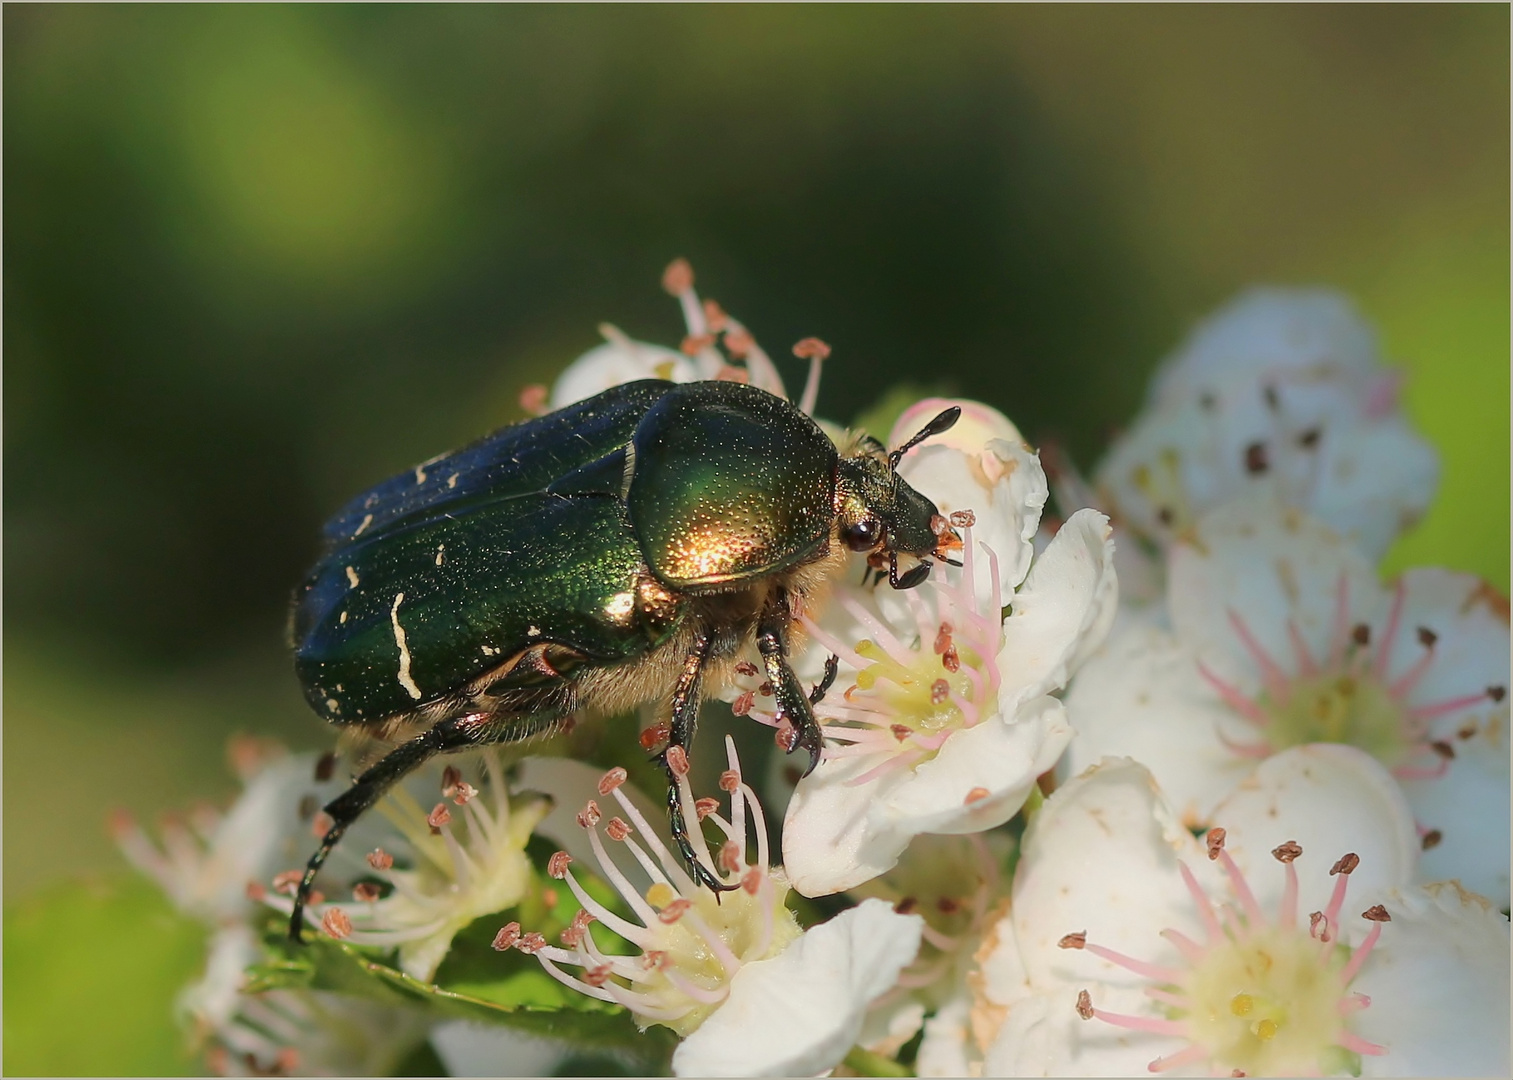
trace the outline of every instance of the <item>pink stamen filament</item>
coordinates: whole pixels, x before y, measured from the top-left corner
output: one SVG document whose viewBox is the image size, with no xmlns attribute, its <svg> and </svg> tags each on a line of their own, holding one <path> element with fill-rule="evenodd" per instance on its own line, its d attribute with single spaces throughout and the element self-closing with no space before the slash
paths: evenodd
<svg viewBox="0 0 1513 1080">
<path fill-rule="evenodd" d="M 1398 629 L 1405 600 L 1405 588 L 1403 580 L 1400 576 L 1394 587 L 1394 595 L 1386 628 L 1375 652 L 1374 667 L 1375 674 L 1380 678 L 1384 678 L 1389 664 L 1390 656 Z"/>
<path fill-rule="evenodd" d="M 1290 695 L 1290 684 L 1286 675 L 1254 636 L 1245 622 L 1235 610 L 1228 609 L 1227 614 L 1229 622 L 1247 651 L 1260 670 L 1269 695 L 1279 704 L 1285 704 Z"/>
<path fill-rule="evenodd" d="M 1264 915 L 1244 876 L 1227 851 L 1221 849 L 1219 853 L 1219 862 L 1230 880 L 1232 887 L 1244 910 L 1249 921 L 1253 924 L 1264 923 Z"/>
<path fill-rule="evenodd" d="M 1402 699 L 1409 694 L 1432 665 L 1435 658 L 1435 649 L 1427 647 L 1424 652 L 1408 671 L 1388 688 L 1389 695 L 1396 699 Z"/>
<path fill-rule="evenodd" d="M 1348 1031 L 1340 1033 L 1339 1044 L 1345 1049 L 1358 1054 L 1374 1056 L 1384 1055 L 1388 1052 L 1385 1047 L 1370 1042 Z"/>
<path fill-rule="evenodd" d="M 1277 925 L 1284 929 L 1293 929 L 1297 924 L 1298 880 L 1296 870 L 1292 862 L 1284 863 L 1285 877 L 1284 891 L 1278 907 Z"/>
<path fill-rule="evenodd" d="M 1435 719 L 1487 701 L 1485 692 L 1466 695 L 1435 704 L 1413 708 L 1409 714 L 1412 719 L 1420 721 Z"/>
<path fill-rule="evenodd" d="M 1169 928 L 1161 931 L 1160 936 L 1166 939 L 1176 946 L 1188 963 L 1192 964 L 1200 960 L 1207 950 L 1203 947 L 1177 930 Z"/>
<path fill-rule="evenodd" d="M 1237 686 L 1223 679 L 1211 670 L 1203 661 L 1199 660 L 1197 666 L 1200 674 L 1220 695 L 1227 705 L 1246 719 L 1259 726 L 1265 726 L 1270 721 L 1258 704 L 1241 692 Z"/>
<path fill-rule="evenodd" d="M 1334 627 L 1331 636 L 1328 663 L 1331 668 L 1337 668 L 1342 662 L 1350 640 L 1350 627 L 1348 589 L 1348 579 L 1342 571 L 1337 581 Z"/>
<path fill-rule="evenodd" d="M 823 629 L 806 614 L 800 614 L 798 621 L 812 639 L 830 652 L 839 656 L 841 660 L 857 671 L 863 670 L 871 664 L 838 639 Z"/>
<path fill-rule="evenodd" d="M 638 926 L 620 917 L 597 902 L 582 888 L 569 867 L 564 879 L 582 907 L 589 911 L 611 931 L 644 950 L 651 947 L 652 936 L 644 926 Z M 641 917 L 649 922 L 655 915 L 619 872 L 612 862 L 605 869 L 626 901 Z"/>
<path fill-rule="evenodd" d="M 862 774 L 845 782 L 845 786 L 852 787 L 867 783 L 897 769 L 912 765 L 924 758 L 926 751 L 920 750 L 891 755 L 887 760 Z"/>
<path fill-rule="evenodd" d="M 904 647 L 880 619 L 876 617 L 850 595 L 841 594 L 839 599 L 843 607 L 872 634 L 874 640 L 895 663 L 907 667 L 912 657 L 911 651 Z"/>
<path fill-rule="evenodd" d="M 1186 1022 L 1153 1018 L 1139 1017 L 1107 1011 L 1094 1007 L 1093 1013 L 1096 1018 L 1117 1027 L 1155 1034 L 1180 1037 L 1187 1037 L 1188 1029 Z"/>
<path fill-rule="evenodd" d="M 1210 946 L 1217 943 L 1223 938 L 1223 932 L 1208 895 L 1202 888 L 1186 864 L 1179 860 L 1178 865 L 1180 874 L 1193 899 L 1200 918 L 1206 929 Z"/>
<path fill-rule="evenodd" d="M 749 806 L 751 817 L 751 824 L 756 837 L 757 851 L 756 865 L 761 868 L 765 879 L 766 871 L 770 864 L 768 860 L 769 855 L 767 831 L 764 812 L 752 788 L 743 781 L 740 786 L 739 791 L 743 803 Z M 745 860 L 744 840 L 741 859 Z"/>
<path fill-rule="evenodd" d="M 1207 1050 L 1200 1045 L 1194 1044 L 1175 1054 L 1153 1060 L 1147 1066 L 1148 1071 L 1155 1073 L 1197 1062 L 1207 1060 L 1208 1056 Z"/>
<path fill-rule="evenodd" d="M 1298 670 L 1302 676 L 1307 677 L 1315 675 L 1318 669 L 1310 650 L 1294 620 L 1288 618 L 1287 625 L 1288 634 L 1297 660 Z"/>
<path fill-rule="evenodd" d="M 1170 984 L 1179 982 L 1182 974 L 1175 970 L 1134 958 L 1088 941 L 1083 948 L 1089 952 L 1135 973 L 1158 982 Z"/>
<path fill-rule="evenodd" d="M 1348 986 L 1354 979 L 1370 954 L 1381 935 L 1382 924 L 1378 922 L 1373 922 L 1364 941 L 1352 954 L 1348 962 L 1341 972 L 1340 977 L 1342 985 Z"/>
</svg>

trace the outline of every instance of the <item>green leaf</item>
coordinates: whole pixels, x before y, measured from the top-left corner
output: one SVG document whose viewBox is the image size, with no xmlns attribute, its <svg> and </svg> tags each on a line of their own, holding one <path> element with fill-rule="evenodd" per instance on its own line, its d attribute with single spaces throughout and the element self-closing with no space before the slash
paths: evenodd
<svg viewBox="0 0 1513 1080">
<path fill-rule="evenodd" d="M 176 913 L 156 886 L 135 877 L 62 884 L 4 911 L 4 1062 L 10 1075 L 196 1075 L 200 1070 L 174 1020 L 174 1000 L 181 989 L 201 973 L 207 933 L 203 926 Z"/>
<path fill-rule="evenodd" d="M 503 1025 L 536 1036 L 568 1042 L 581 1054 L 631 1060 L 646 1071 L 665 1072 L 677 1038 L 658 1026 L 642 1033 L 624 1008 L 573 991 L 548 975 L 537 960 L 516 950 L 495 951 L 491 945 L 498 928 L 513 920 L 553 940 L 572 920 L 580 907 L 571 891 L 557 883 L 539 879 L 519 907 L 477 920 L 458 934 L 432 982 L 417 979 L 398 969 L 393 951 L 354 945 L 308 929 L 302 947 L 287 942 L 282 916 L 268 919 L 263 938 L 267 959 L 251 971 L 260 988 L 296 984 L 394 1003 L 396 996 L 433 1010 L 439 1018 L 458 1018 Z M 588 893 L 605 904 L 618 899 L 606 884 L 586 872 L 578 878 Z M 595 925 L 596 941 L 606 952 L 622 952 L 625 944 Z"/>
</svg>

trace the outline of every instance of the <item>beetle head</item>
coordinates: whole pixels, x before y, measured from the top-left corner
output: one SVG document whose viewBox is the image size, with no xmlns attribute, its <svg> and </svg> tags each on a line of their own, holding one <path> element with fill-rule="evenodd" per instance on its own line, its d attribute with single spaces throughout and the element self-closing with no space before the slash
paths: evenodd
<svg viewBox="0 0 1513 1080">
<path fill-rule="evenodd" d="M 873 438 L 863 435 L 853 450 L 840 458 L 836 499 L 840 540 L 853 550 L 870 553 L 869 560 L 876 569 L 888 568 L 888 582 L 896 589 L 913 588 L 927 577 L 932 564 L 923 557 L 930 555 L 950 561 L 947 552 L 961 547 L 961 539 L 941 515 L 936 505 L 897 474 L 897 465 L 907 451 L 925 439 L 948 430 L 960 416 L 959 407 L 944 410 L 902 446 L 890 453 Z M 897 564 L 899 554 L 914 556 L 919 562 L 900 576 Z"/>
</svg>

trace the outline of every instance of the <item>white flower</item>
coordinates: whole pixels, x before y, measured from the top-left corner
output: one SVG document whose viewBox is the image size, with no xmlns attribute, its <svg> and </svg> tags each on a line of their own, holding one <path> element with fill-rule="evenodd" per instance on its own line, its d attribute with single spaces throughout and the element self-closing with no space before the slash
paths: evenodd
<svg viewBox="0 0 1513 1080">
<path fill-rule="evenodd" d="M 924 1027 L 915 1068 L 918 1075 L 967 1075 L 967 1056 L 960 1051 L 961 1039 L 941 1038 L 942 1027 L 965 1022 L 971 1001 L 966 981 L 982 937 L 996 919 L 995 909 L 1008 893 L 1000 871 L 1012 842 L 1002 831 L 957 836 L 916 836 L 895 868 L 851 891 L 853 895 L 888 901 L 900 913 L 918 913 L 925 921 L 919 955 L 900 975 L 895 986 L 871 1005 L 859 1044 L 891 1058 Z"/>
<path fill-rule="evenodd" d="M 677 1075 L 807 1075 L 824 1071 L 842 1060 L 856 1040 L 867 1004 L 887 990 L 918 950 L 922 922 L 917 916 L 898 915 L 881 901 L 862 905 L 804 933 L 783 903 L 789 887 L 781 872 L 769 870 L 766 827 L 759 803 L 741 775 L 732 739 L 726 738 L 729 767 L 719 784 L 730 796 L 730 817 L 720 816 L 714 799 L 695 799 L 687 779 L 686 755 L 672 754 L 683 813 L 691 825 L 708 817 L 726 837 L 714 853 L 697 826 L 690 835 L 700 865 L 733 889 L 718 895 L 695 884 L 623 787 L 625 770 L 610 770 L 599 783 L 600 797 L 613 797 L 625 815 L 603 823 L 603 834 L 629 852 L 635 866 L 629 874 L 611 855 L 599 833 L 604 814 L 592 799 L 578 815 L 604 878 L 620 893 L 634 917 L 627 920 L 592 898 L 575 877 L 567 851 L 554 855 L 548 872 L 566 882 L 583 907 L 556 947 L 513 923 L 501 930 L 495 948 L 513 947 L 537 957 L 547 971 L 564 984 L 599 999 L 624 1005 L 642 1026 L 661 1023 L 685 1037 L 672 1059 Z M 594 938 L 595 922 L 640 951 L 632 956 L 605 950 Z M 567 972 L 565 965 L 582 969 L 582 977 Z M 754 851 L 748 851 L 748 829 L 754 838 Z"/>
<path fill-rule="evenodd" d="M 1137 1075 L 1149 1070 L 1193 1075 L 1448 1074 L 1507 1074 L 1508 942 L 1507 922 L 1475 902 L 1450 903 L 1441 888 L 1407 888 L 1416 853 L 1411 819 L 1397 786 L 1367 754 L 1342 746 L 1297 747 L 1265 762 L 1241 798 L 1218 809 L 1223 825 L 1200 843 L 1182 826 L 1146 769 L 1126 759 L 1108 759 L 1050 797 L 1027 832 L 1010 910 L 982 955 L 980 996 L 971 1027 L 989 1042 L 984 1071 L 989 1075 Z M 1462 1040 L 1456 1044 L 1443 1031 L 1450 1002 Z"/>
<path fill-rule="evenodd" d="M 642 379 L 662 379 L 678 382 L 689 382 L 701 378 L 699 368 L 691 358 L 681 353 L 655 345 L 632 340 L 617 328 L 607 323 L 598 327 L 607 342 L 587 352 L 571 363 L 553 384 L 547 406 L 552 411 L 588 398 L 615 386 Z"/>
<path fill-rule="evenodd" d="M 768 355 L 742 325 L 711 299 L 701 302 L 693 288 L 694 274 L 686 260 L 677 259 L 665 270 L 662 287 L 679 301 L 688 331 L 678 351 L 633 340 L 611 324 L 603 324 L 598 328 L 607 341 L 578 358 L 561 373 L 547 396 L 540 387 L 528 392 L 523 402 L 532 397 L 541 411 L 560 409 L 618 385 L 642 379 L 656 378 L 679 382 L 723 378 L 749 382 L 780 397 L 787 397 L 782 379 Z M 794 347 L 795 354 L 811 360 L 811 370 L 800 407 L 806 412 L 813 412 L 820 363 L 830 350 L 816 339 L 806 339 Z"/>
<path fill-rule="evenodd" d="M 155 879 L 179 909 L 216 926 L 245 917 L 257 907 L 247 896 L 248 883 L 263 880 L 293 859 L 306 857 L 315 842 L 310 830 L 316 810 L 345 787 L 346 779 L 332 776 L 332 761 L 310 753 L 290 757 L 280 748 L 243 737 L 232 741 L 229 752 L 244 784 L 244 792 L 228 812 L 202 805 L 187 815 L 167 817 L 161 824 L 162 846 L 155 845 L 140 826 L 124 811 L 113 816 L 112 831 L 124 855 L 140 870 Z"/>
<path fill-rule="evenodd" d="M 1141 544 L 1163 550 L 1204 512 L 1231 499 L 1267 496 L 1312 513 L 1377 558 L 1427 507 L 1437 484 L 1438 464 L 1432 448 L 1412 431 L 1398 405 L 1399 374 L 1381 364 L 1373 332 L 1341 296 L 1322 290 L 1255 289 L 1242 294 L 1199 326 L 1185 345 L 1163 363 L 1153 377 L 1145 409 L 1113 444 L 1088 488 L 1068 466 L 1059 470 L 1057 493 L 1064 510 L 1091 504 L 1109 512 L 1121 537 L 1121 573 L 1131 587 L 1126 595 L 1144 601 L 1159 596 L 1159 584 L 1150 561 Z"/>
<path fill-rule="evenodd" d="M 312 902 L 309 915 L 328 935 L 361 945 L 398 946 L 400 968 L 417 979 L 430 980 L 446 954 L 456 933 L 478 918 L 517 905 L 534 879 L 524 848 L 536 825 L 551 809 L 547 799 L 530 800 L 512 808 L 493 749 L 463 760 L 465 767 L 481 765 L 477 788 L 466 780 L 455 756 L 432 762 L 392 789 L 334 850 L 318 883 L 344 873 L 351 881 L 351 902 Z M 292 894 L 301 874 L 292 869 L 274 879 L 275 890 Z M 268 894 L 266 903 L 285 913 L 293 909 L 290 899 Z M 431 807 L 417 797 L 430 801 L 430 791 L 442 798 Z"/>
<path fill-rule="evenodd" d="M 815 710 L 828 743 L 817 771 L 799 782 L 784 823 L 785 865 L 796 890 L 811 896 L 849 889 L 891 868 L 916 834 L 976 832 L 1002 824 L 1020 808 L 1037 776 L 1052 767 L 1070 737 L 1062 705 L 1051 696 L 1103 637 L 1118 605 L 1107 519 L 1092 510 L 1073 515 L 1038 559 L 1032 543 L 1047 488 L 1037 459 L 1022 445 L 993 437 L 973 454 L 953 445 L 921 447 L 900 465 L 901 474 L 944 509 L 964 535 L 961 571 L 938 565 L 923 586 L 906 592 L 840 587 L 820 623 L 803 614 L 799 621 L 815 644 L 797 667 L 807 673 L 826 652 L 839 656 L 844 677 Z M 748 693 L 737 699 L 737 710 L 770 721 Z M 979 539 L 993 535 L 1003 551 Z"/>
<path fill-rule="evenodd" d="M 262 958 L 256 933 L 247 925 L 227 925 L 211 937 L 205 974 L 178 996 L 179 1012 L 191 1021 L 197 1044 L 204 1045 L 206 1067 L 216 1075 L 387 1075 L 426 1038 L 430 1021 L 424 1010 L 396 998 L 393 1004 L 306 989 L 274 989 L 255 994 L 242 993 L 245 969 Z"/>
<path fill-rule="evenodd" d="M 1168 609 L 1174 632 L 1136 624 L 1118 635 L 1079 673 L 1066 700 L 1075 733 L 1063 769 L 1073 774 L 1105 755 L 1129 755 L 1148 764 L 1188 825 L 1212 822 L 1215 806 L 1267 756 L 1290 746 L 1313 742 L 1346 742 L 1372 753 L 1399 778 L 1422 828 L 1426 879 L 1453 877 L 1504 905 L 1509 897 L 1508 609 L 1506 599 L 1473 576 L 1434 569 L 1409 570 L 1387 589 L 1378 584 L 1366 558 L 1323 525 L 1262 500 L 1228 505 L 1206 516 L 1170 554 Z"/>
</svg>

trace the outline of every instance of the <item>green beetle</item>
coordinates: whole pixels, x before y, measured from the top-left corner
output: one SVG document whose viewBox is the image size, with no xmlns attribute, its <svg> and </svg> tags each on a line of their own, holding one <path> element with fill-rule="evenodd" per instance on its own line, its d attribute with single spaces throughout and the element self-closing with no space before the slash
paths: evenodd
<svg viewBox="0 0 1513 1080">
<path fill-rule="evenodd" d="M 780 397 L 734 381 L 678 383 L 644 380 L 621 385 L 554 413 L 512 426 L 384 482 L 355 499 L 325 527 L 326 551 L 297 594 L 293 618 L 296 669 L 309 703 L 325 720 L 400 743 L 324 808 L 332 823 L 302 877 L 289 928 L 297 941 L 304 907 L 317 872 L 346 829 L 394 783 L 434 754 L 529 738 L 581 712 L 613 714 L 662 698 L 666 735 L 658 759 L 673 780 L 670 751 L 691 745 L 701 698 L 727 684 L 743 650 L 756 645 L 780 715 L 817 765 L 822 738 L 812 710 L 835 672 L 807 695 L 787 662 L 794 613 L 814 603 L 853 550 L 865 552 L 896 589 L 916 586 L 960 541 L 931 502 L 898 477 L 895 466 L 909 447 L 952 426 L 960 410 L 948 409 L 892 454 L 865 435 L 843 454 L 809 416 Z M 722 888 L 694 859 L 673 784 L 668 802 L 674 839 L 701 882 Z M 898 556 L 913 556 L 917 564 L 900 575 Z"/>
</svg>

